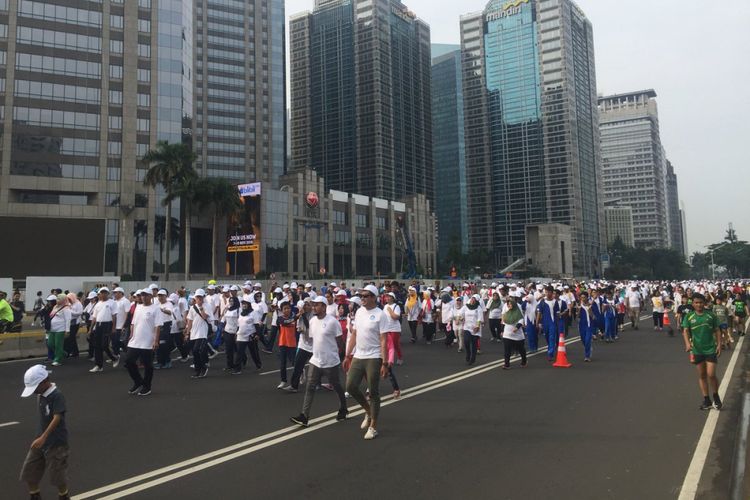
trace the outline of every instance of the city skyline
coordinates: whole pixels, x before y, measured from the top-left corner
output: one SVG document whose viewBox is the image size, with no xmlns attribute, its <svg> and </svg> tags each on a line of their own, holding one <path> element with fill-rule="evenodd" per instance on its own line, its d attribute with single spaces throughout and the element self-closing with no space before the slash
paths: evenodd
<svg viewBox="0 0 750 500">
<path fill-rule="evenodd" d="M 744 182 L 738 182 L 736 173 L 743 171 L 740 149 L 747 127 L 741 119 L 750 109 L 750 99 L 740 89 L 741 82 L 750 77 L 750 65 L 739 65 L 741 48 L 750 45 L 750 32 L 742 29 L 742 21 L 750 18 L 750 5 L 737 1 L 725 2 L 725 9 L 686 9 L 684 1 L 670 0 L 648 5 L 649 15 L 638 9 L 622 10 L 614 0 L 576 0 L 593 25 L 598 93 L 606 95 L 653 87 L 659 95 L 662 143 L 679 179 L 680 196 L 685 206 L 689 254 L 706 250 L 704 246 L 722 240 L 729 221 L 733 223 L 739 238 L 750 240 L 750 220 L 732 216 L 729 206 L 717 211 L 715 199 L 742 200 Z M 431 26 L 432 43 L 460 43 L 459 20 L 462 14 L 484 10 L 487 2 L 483 0 L 463 2 L 412 0 L 407 5 Z M 288 14 L 312 9 L 313 0 L 285 0 Z M 710 98 L 695 99 L 707 89 L 713 90 Z M 721 123 L 723 127 L 707 128 L 704 123 Z M 730 50 L 715 50 L 717 46 L 734 48 Z"/>
</svg>

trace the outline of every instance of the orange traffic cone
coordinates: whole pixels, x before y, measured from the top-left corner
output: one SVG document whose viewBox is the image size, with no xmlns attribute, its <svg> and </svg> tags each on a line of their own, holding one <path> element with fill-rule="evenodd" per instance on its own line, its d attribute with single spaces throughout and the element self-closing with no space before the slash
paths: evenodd
<svg viewBox="0 0 750 500">
<path fill-rule="evenodd" d="M 560 333 L 558 346 L 556 360 L 553 366 L 558 367 L 568 368 L 572 366 L 567 357 L 565 343 L 564 334 Z"/>
<path fill-rule="evenodd" d="M 663 320 L 663 325 L 665 326 L 669 326 L 671 325 L 668 312 L 665 311 L 664 313 Z"/>
</svg>

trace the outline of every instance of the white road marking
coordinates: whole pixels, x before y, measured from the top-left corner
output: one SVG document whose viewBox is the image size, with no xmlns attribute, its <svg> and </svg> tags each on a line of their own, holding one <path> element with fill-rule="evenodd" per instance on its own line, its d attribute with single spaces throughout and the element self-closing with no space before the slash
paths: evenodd
<svg viewBox="0 0 750 500">
<path fill-rule="evenodd" d="M 20 424 L 20 422 L 14 421 L 12 422 L 0 423 L 0 428 Z"/>
<path fill-rule="evenodd" d="M 697 445 L 681 488 L 678 500 L 693 500 L 696 496 L 698 487 L 710 447 L 713 435 L 716 428 L 720 412 L 713 410 L 709 410 L 707 419 Z M 745 337 L 740 337 L 735 347 L 730 361 L 719 388 L 719 396 L 725 404 L 724 400 L 728 386 L 743 344 Z"/>
<path fill-rule="evenodd" d="M 5 364 L 17 363 L 22 362 L 29 362 L 33 361 L 44 360 L 48 358 L 44 357 L 38 357 L 26 358 L 0 361 L 0 365 Z"/>
<path fill-rule="evenodd" d="M 335 419 L 336 411 L 310 420 L 311 427 L 301 429 L 295 425 L 286 427 L 261 436 L 190 459 L 73 496 L 73 500 L 81 500 L 94 497 L 105 499 L 115 499 L 124 497 L 237 458 L 338 423 Z M 388 396 L 382 398 L 381 407 L 411 398 L 463 380 L 499 367 L 505 362 L 501 359 L 461 371 L 402 391 L 399 399 Z M 349 417 L 355 417 L 364 413 L 358 405 L 350 408 Z M 101 495 L 132 485 L 151 478 L 155 479 L 103 497 Z M 531 357 L 546 354 L 546 349 L 527 355 Z M 565 343 L 568 345 L 579 342 L 581 338 L 575 338 Z M 520 360 L 520 356 L 513 356 L 512 362 Z"/>
<path fill-rule="evenodd" d="M 734 500 L 740 500 L 742 494 L 745 472 L 748 437 L 748 430 L 750 427 L 750 393 L 746 393 L 742 409 L 742 414 L 740 426 L 739 437 L 735 446 L 736 454 L 733 466 L 734 472 L 732 479 L 732 489 L 730 498 Z"/>
</svg>

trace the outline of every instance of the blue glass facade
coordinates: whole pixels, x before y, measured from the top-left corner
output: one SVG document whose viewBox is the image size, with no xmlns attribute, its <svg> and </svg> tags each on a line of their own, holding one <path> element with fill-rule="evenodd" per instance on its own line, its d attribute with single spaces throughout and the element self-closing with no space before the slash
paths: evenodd
<svg viewBox="0 0 750 500">
<path fill-rule="evenodd" d="M 493 197 L 495 252 L 498 265 L 503 267 L 525 256 L 525 224 L 542 222 L 546 220 L 544 152 L 541 102 L 539 54 L 535 5 L 532 1 L 511 9 L 512 14 L 496 17 L 490 14 L 498 10 L 504 13 L 510 12 L 504 6 L 508 2 L 496 1 L 488 4 L 484 36 L 488 121 Z"/>
<path fill-rule="evenodd" d="M 464 129 L 463 94 L 461 68 L 461 54 L 459 46 L 453 46 L 453 51 L 447 51 L 441 46 L 437 50 L 441 55 L 433 59 L 432 74 L 433 154 L 436 180 L 435 191 L 438 202 L 435 206 L 438 223 L 438 251 L 440 260 L 444 260 L 449 251 L 464 253 L 468 253 L 467 200 L 466 171 Z M 433 45 L 433 55 L 437 52 Z"/>
</svg>

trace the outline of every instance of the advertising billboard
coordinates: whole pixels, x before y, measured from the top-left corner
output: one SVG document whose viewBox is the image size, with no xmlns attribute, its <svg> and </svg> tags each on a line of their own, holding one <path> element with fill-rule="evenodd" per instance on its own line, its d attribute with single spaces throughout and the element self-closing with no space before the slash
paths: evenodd
<svg viewBox="0 0 750 500">
<path fill-rule="evenodd" d="M 238 185 L 238 194 L 242 204 L 242 208 L 237 215 L 230 216 L 227 227 L 226 247 L 227 255 L 227 274 L 235 276 L 250 276 L 255 275 L 260 271 L 261 215 L 261 182 Z"/>
</svg>

